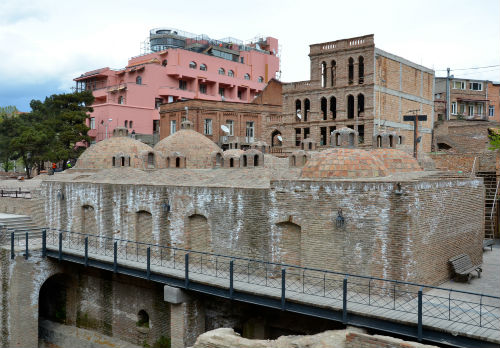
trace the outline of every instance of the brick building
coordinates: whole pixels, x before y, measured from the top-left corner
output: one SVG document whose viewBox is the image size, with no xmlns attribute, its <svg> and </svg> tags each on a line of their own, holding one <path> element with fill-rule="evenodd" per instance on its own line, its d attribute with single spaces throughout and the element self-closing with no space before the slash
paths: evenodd
<svg viewBox="0 0 500 348">
<path fill-rule="evenodd" d="M 360 37 L 310 45 L 311 79 L 306 81 L 283 84 L 283 116 L 267 120 L 264 141 L 288 153 L 301 148 L 305 139 L 316 144 L 318 149 L 327 148 L 331 141 L 331 132 L 344 126 L 356 130 L 360 147 L 370 147 L 380 145 L 379 134 L 385 132 L 393 132 L 392 141 L 400 147 L 409 151 L 413 145 L 413 125 L 403 121 L 403 115 L 414 112 L 428 115 L 427 121 L 420 123 L 419 127 L 422 140 L 419 146 L 420 150 L 426 152 L 430 151 L 432 126 L 434 121 L 433 104 L 434 71 L 379 49 L 375 47 L 373 34 Z"/>
<path fill-rule="evenodd" d="M 281 83 L 273 78 L 251 103 L 239 103 L 224 101 L 191 100 L 161 105 L 160 110 L 160 139 L 164 139 L 178 130 L 182 122 L 187 119 L 193 123 L 193 129 L 219 145 L 222 149 L 231 149 L 248 148 L 253 143 L 264 140 L 263 132 L 264 124 L 267 120 L 281 117 Z M 221 126 L 225 126 L 227 131 L 222 130 Z"/>
<path fill-rule="evenodd" d="M 500 120 L 498 114 L 498 107 L 500 92 L 499 85 L 486 80 L 478 80 L 458 78 L 452 78 L 450 81 L 450 112 L 449 119 L 461 119 Z M 435 79 L 435 112 L 437 115 L 437 120 L 446 120 L 446 77 L 439 77 Z"/>
</svg>

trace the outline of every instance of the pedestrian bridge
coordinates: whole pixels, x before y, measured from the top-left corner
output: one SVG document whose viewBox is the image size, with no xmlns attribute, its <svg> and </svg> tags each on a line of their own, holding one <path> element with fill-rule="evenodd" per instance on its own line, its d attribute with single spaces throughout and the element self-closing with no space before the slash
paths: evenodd
<svg viewBox="0 0 500 348">
<path fill-rule="evenodd" d="M 463 347 L 497 347 L 500 343 L 500 297 L 411 283 L 275 263 L 245 258 L 201 252 L 168 246 L 157 245 L 61 230 L 43 229 L 41 234 L 34 231 L 10 232 L 12 259 L 21 245 L 26 259 L 32 253 L 40 251 L 42 256 L 66 262 L 71 262 L 144 279 L 196 292 L 326 319 L 407 337 L 419 341 Z"/>
</svg>

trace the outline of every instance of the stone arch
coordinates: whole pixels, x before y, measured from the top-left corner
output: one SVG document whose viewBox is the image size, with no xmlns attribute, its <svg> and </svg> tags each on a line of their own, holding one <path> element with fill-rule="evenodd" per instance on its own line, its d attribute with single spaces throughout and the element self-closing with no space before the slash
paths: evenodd
<svg viewBox="0 0 500 348">
<path fill-rule="evenodd" d="M 97 218 L 96 216 L 94 207 L 91 205 L 86 204 L 81 207 L 81 232 L 85 234 L 91 234 L 96 235 L 98 234 L 97 223 Z"/>
<path fill-rule="evenodd" d="M 354 117 L 354 96 L 352 95 L 348 95 L 347 98 L 347 118 L 349 119 L 353 119 Z"/>
<path fill-rule="evenodd" d="M 153 239 L 153 235 L 152 231 L 153 227 L 152 214 L 148 211 L 144 210 L 140 210 L 135 213 L 135 240 L 139 242 L 146 243 L 152 243 Z"/>
<path fill-rule="evenodd" d="M 68 294 L 72 280 L 70 275 L 62 273 L 56 273 L 45 280 L 45 281 L 40 288 L 38 299 L 38 316 L 39 320 L 48 320 L 64 324 L 68 321 L 71 321 L 67 312 L 67 305 Z"/>
<path fill-rule="evenodd" d="M 154 169 L 155 167 L 155 157 L 153 152 L 148 152 L 147 157 L 147 168 L 150 169 Z"/>
<path fill-rule="evenodd" d="M 196 251 L 209 252 L 211 251 L 211 236 L 210 229 L 207 218 L 203 215 L 199 214 L 194 214 L 188 217 L 186 233 L 186 248 Z"/>
<path fill-rule="evenodd" d="M 278 229 L 280 237 L 281 261 L 286 264 L 301 266 L 302 262 L 301 247 L 301 226 L 289 221 L 276 223 L 276 226 Z"/>
</svg>

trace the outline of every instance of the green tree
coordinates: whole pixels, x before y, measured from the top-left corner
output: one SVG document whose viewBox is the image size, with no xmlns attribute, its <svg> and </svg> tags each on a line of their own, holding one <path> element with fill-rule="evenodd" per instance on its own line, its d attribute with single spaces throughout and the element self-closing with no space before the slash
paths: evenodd
<svg viewBox="0 0 500 348">
<path fill-rule="evenodd" d="M 12 117 L 16 116 L 19 112 L 17 108 L 14 106 L 7 106 L 3 107 L 0 107 L 0 123 L 2 119 L 8 117 Z"/>
<path fill-rule="evenodd" d="M 7 112 L 1 117 L 0 126 L 0 162 L 5 159 L 14 160 L 21 158 L 24 164 L 28 178 L 31 177 L 31 172 L 34 168 L 39 172 L 45 161 L 57 162 L 62 160 L 65 164 L 69 159 L 73 159 L 78 157 L 90 140 L 87 134 L 89 129 L 85 123 L 88 113 L 94 111 L 90 106 L 94 100 L 91 92 L 86 91 L 78 93 L 51 95 L 43 102 L 33 99 L 30 104 L 32 112 L 20 114 L 16 117 L 8 117 Z M 18 113 L 10 111 L 10 115 Z"/>
<path fill-rule="evenodd" d="M 490 146 L 489 149 L 492 150 L 499 150 L 500 148 L 500 129 L 493 128 L 489 128 L 488 130 L 489 136 L 488 134 Z"/>
</svg>

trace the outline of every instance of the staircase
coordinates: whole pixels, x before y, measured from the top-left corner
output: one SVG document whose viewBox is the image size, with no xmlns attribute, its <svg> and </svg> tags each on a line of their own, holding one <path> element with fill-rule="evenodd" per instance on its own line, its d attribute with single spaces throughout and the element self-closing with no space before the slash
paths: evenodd
<svg viewBox="0 0 500 348">
<path fill-rule="evenodd" d="M 6 214 L 0 213 L 0 229 L 1 239 L 5 241 L 10 239 L 10 234 L 14 232 L 15 237 L 24 237 L 26 232 L 30 232 L 29 233 L 30 238 L 37 237 L 42 235 L 42 229 L 37 226 L 32 220 L 29 216 L 20 215 Z"/>
<path fill-rule="evenodd" d="M 485 191 L 485 210 L 484 225 L 485 239 L 494 239 L 498 224 L 497 218 L 498 202 L 500 192 L 497 192 L 500 188 L 497 186 L 500 182 L 497 182 L 496 172 L 479 171 L 476 173 L 477 177 L 482 177 L 484 181 Z"/>
</svg>

